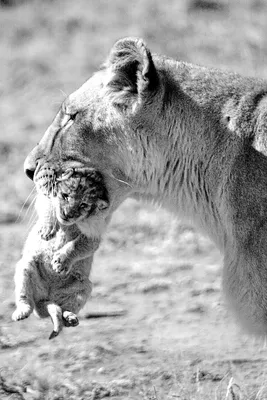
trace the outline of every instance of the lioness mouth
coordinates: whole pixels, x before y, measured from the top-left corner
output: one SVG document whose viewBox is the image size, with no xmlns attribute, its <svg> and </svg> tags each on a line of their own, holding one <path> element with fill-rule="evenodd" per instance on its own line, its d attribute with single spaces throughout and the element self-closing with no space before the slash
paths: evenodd
<svg viewBox="0 0 267 400">
<path fill-rule="evenodd" d="M 56 171 L 52 168 L 48 166 L 45 166 L 34 175 L 34 181 L 37 191 L 47 196 L 53 195 L 55 193 L 56 179 Z"/>
</svg>

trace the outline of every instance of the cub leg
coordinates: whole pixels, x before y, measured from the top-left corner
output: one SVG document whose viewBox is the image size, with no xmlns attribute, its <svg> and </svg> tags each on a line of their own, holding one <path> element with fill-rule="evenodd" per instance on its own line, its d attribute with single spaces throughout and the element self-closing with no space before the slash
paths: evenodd
<svg viewBox="0 0 267 400">
<path fill-rule="evenodd" d="M 81 233 L 76 239 L 70 241 L 54 254 L 52 261 L 52 266 L 53 270 L 59 274 L 64 275 L 69 274 L 72 268 L 73 263 L 79 260 L 86 258 L 94 253 L 98 249 L 100 242 L 100 238 L 89 238 Z"/>
<path fill-rule="evenodd" d="M 64 302 L 63 321 L 64 325 L 67 327 L 73 326 L 72 327 L 79 325 L 79 321 L 77 315 L 74 313 L 78 313 L 85 304 L 89 297 L 92 289 L 92 285 L 88 278 L 84 278 L 86 279 L 80 281 L 77 279 L 75 283 L 69 285 L 68 290 L 68 299 Z"/>
<path fill-rule="evenodd" d="M 54 338 L 59 335 L 59 334 L 63 328 L 63 322 L 62 311 L 61 307 L 56 304 L 48 302 L 46 304 L 47 311 L 50 316 L 53 324 L 53 330 L 49 337 L 49 341 L 50 340 Z"/>
<path fill-rule="evenodd" d="M 34 306 L 32 287 L 32 281 L 31 276 L 30 265 L 23 258 L 17 263 L 16 267 L 15 278 L 14 276 L 15 284 L 16 310 L 12 313 L 12 319 L 15 321 L 21 320 L 26 318 L 32 313 Z"/>
</svg>

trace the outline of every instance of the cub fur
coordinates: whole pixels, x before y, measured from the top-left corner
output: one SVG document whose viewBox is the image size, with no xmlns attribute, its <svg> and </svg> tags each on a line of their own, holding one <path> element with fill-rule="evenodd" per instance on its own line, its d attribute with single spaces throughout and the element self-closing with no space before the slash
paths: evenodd
<svg viewBox="0 0 267 400">
<path fill-rule="evenodd" d="M 259 79 L 244 78 L 236 74 L 198 66 L 152 54 L 141 39 L 125 38 L 114 45 L 104 66 L 82 86 L 65 100 L 54 121 L 25 161 L 25 169 L 28 176 L 36 182 L 50 168 L 57 170 L 73 167 L 96 167 L 104 176 L 110 200 L 110 214 L 128 196 L 149 199 L 159 202 L 173 212 L 192 221 L 212 238 L 224 254 L 223 284 L 226 297 L 244 326 L 255 332 L 267 334 L 267 158 L 263 155 L 267 154 L 267 83 Z"/>
<path fill-rule="evenodd" d="M 91 292 L 91 284 L 89 277 L 94 253 L 98 248 L 100 240 L 100 231 L 94 228 L 94 223 L 90 224 L 91 228 L 90 236 L 83 234 L 78 226 L 79 221 L 83 221 L 91 214 L 97 225 L 101 227 L 101 234 L 106 224 L 103 210 L 108 207 L 108 200 L 107 193 L 99 173 L 92 171 L 85 176 L 81 176 L 73 171 L 68 171 L 57 183 L 55 190 L 56 194 L 51 199 L 39 191 L 36 201 L 36 208 L 38 215 L 38 221 L 31 231 L 26 242 L 21 260 L 17 263 L 15 277 L 16 308 L 12 317 L 15 321 L 23 319 L 29 316 L 34 309 L 41 319 L 50 315 L 54 326 L 50 338 L 56 337 L 64 326 L 76 326 L 79 322 L 76 314 L 85 304 Z"/>
</svg>

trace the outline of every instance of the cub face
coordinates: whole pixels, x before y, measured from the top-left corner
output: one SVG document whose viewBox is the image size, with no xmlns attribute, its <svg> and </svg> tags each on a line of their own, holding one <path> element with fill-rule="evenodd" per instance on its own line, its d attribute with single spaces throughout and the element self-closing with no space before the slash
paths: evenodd
<svg viewBox="0 0 267 400">
<path fill-rule="evenodd" d="M 71 225 L 78 222 L 86 219 L 93 215 L 96 215 L 98 212 L 108 208 L 108 202 L 103 199 L 97 199 L 96 201 L 92 201 L 92 199 L 89 194 L 85 194 L 82 196 L 78 195 L 75 193 L 72 194 L 60 193 L 52 199 L 55 209 L 57 218 L 60 223 L 64 225 Z"/>
<path fill-rule="evenodd" d="M 82 172 L 77 172 L 72 169 L 65 172 L 57 181 L 55 189 L 55 194 L 52 198 L 57 218 L 60 223 L 64 225 L 70 225 L 86 219 L 108 208 L 109 205 L 108 194 L 103 178 L 102 174 L 94 169 L 90 168 Z"/>
</svg>

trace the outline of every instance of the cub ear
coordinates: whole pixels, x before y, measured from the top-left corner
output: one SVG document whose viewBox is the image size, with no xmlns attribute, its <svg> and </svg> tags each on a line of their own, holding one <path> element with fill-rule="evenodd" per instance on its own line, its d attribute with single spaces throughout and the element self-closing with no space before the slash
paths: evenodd
<svg viewBox="0 0 267 400">
<path fill-rule="evenodd" d="M 134 104 L 137 100 L 141 101 L 143 99 L 157 88 L 158 78 L 157 72 L 150 52 L 142 40 L 134 38 L 125 38 L 116 42 L 112 49 L 105 66 L 111 69 L 111 78 L 108 84 L 112 94 L 114 94 L 113 99 L 116 104 L 126 107 Z"/>
</svg>

